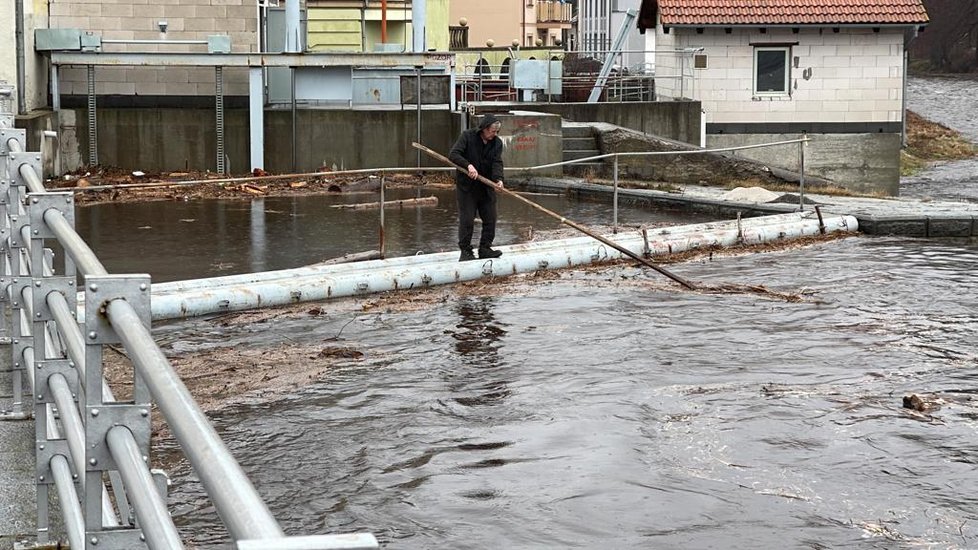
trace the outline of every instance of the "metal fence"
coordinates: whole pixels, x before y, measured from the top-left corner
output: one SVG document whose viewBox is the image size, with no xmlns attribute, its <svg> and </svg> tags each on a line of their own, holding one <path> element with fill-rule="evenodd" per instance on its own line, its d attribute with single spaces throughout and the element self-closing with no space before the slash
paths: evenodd
<svg viewBox="0 0 978 550">
<path fill-rule="evenodd" d="M 567 52 L 563 53 L 562 68 L 546 75 L 550 89 L 558 89 L 561 93 L 549 93 L 545 90 L 534 90 L 532 99 L 522 95 L 521 90 L 514 87 L 510 73 L 512 61 L 523 54 L 510 50 L 510 56 L 501 63 L 492 64 L 481 54 L 472 62 L 459 62 L 456 79 L 459 88 L 459 101 L 516 101 L 521 98 L 545 102 L 585 102 L 596 87 L 600 90 L 599 102 L 641 102 L 657 100 L 656 80 L 668 81 L 670 89 L 675 88 L 675 97 L 684 97 L 692 92 L 694 78 L 692 57 L 700 51 L 696 49 L 663 49 L 659 50 L 606 50 Z M 656 74 L 654 58 L 679 68 L 677 74 Z M 609 63 L 611 68 L 606 76 L 600 70 L 603 61 Z M 642 60 L 628 64 L 636 59 Z"/>
<path fill-rule="evenodd" d="M 41 153 L 26 151 L 26 131 L 13 128 L 13 112 L 0 112 L 0 270 L 0 320 L 9 315 L 9 326 L 0 327 L 10 340 L 14 406 L 4 415 L 8 421 L 35 417 L 36 435 L 37 543 L 50 542 L 49 494 L 53 489 L 62 513 L 65 533 L 72 548 L 96 550 L 167 549 L 184 547 L 166 506 L 166 474 L 150 468 L 151 406 L 157 405 L 239 550 L 338 549 L 378 548 L 372 534 L 286 536 L 253 485 L 208 420 L 151 336 L 150 276 L 142 274 L 110 274 L 75 230 L 72 192 L 46 192 L 41 181 Z M 131 361 L 132 395 L 124 401 L 116 398 L 103 377 L 103 346 L 121 344 Z M 66 253 L 56 262 L 51 247 L 56 241 Z M 75 319 L 79 297 L 83 301 L 84 321 Z M 12 97 L 12 89 L 0 86 L 0 97 Z M 30 400 L 21 391 L 25 380 L 31 391 Z"/>
</svg>

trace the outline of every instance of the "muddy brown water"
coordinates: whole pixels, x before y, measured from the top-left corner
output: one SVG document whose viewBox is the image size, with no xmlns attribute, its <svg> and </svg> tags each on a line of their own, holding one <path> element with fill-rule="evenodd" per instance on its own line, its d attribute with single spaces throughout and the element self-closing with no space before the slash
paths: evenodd
<svg viewBox="0 0 978 550">
<path fill-rule="evenodd" d="M 240 327 L 220 334 L 225 345 L 261 347 L 286 342 L 314 346 L 328 341 L 360 350 L 364 357 L 341 362 L 318 380 L 275 400 L 257 399 L 213 415 L 215 425 L 288 534 L 372 531 L 386 548 L 973 548 L 977 546 L 978 378 L 978 244 L 856 237 L 780 253 L 726 257 L 669 266 L 695 281 L 763 283 L 779 289 L 808 288 L 819 302 L 790 303 L 678 291 L 654 274 L 624 265 L 592 272 L 564 272 L 558 279 L 514 284 L 507 292 L 458 293 L 425 309 L 352 311 Z M 229 548 L 226 534 L 187 463 L 170 460 L 172 510 L 186 537 L 203 548 Z M 213 346 L 212 324 L 200 319 L 159 328 L 165 340 L 183 333 L 182 351 Z M 903 395 L 919 394 L 940 407 L 922 414 L 901 407 Z"/>
<path fill-rule="evenodd" d="M 370 531 L 388 548 L 978 548 L 978 445 L 978 318 L 978 242 L 856 237 L 773 253 L 714 257 L 669 267 L 694 282 L 765 284 L 774 289 L 807 293 L 814 299 L 790 304 L 746 295 L 711 295 L 680 291 L 659 275 L 627 265 L 514 281 L 491 291 L 457 290 L 423 308 L 325 306 L 325 313 L 222 328 L 206 318 L 170 323 L 154 329 L 167 350 L 184 353 L 224 346 L 255 349 L 283 344 L 343 346 L 361 351 L 295 391 L 272 398 L 258 397 L 212 414 L 214 424 L 287 533 L 296 535 Z M 329 209 L 327 199 L 306 197 L 252 203 L 211 201 L 165 205 L 106 205 L 79 210 L 78 226 L 112 272 L 150 271 L 156 281 L 296 266 L 376 247 L 375 219 Z M 184 537 L 193 548 L 231 548 L 228 537 L 194 473 L 171 445 L 158 454 L 172 478 L 170 507 Z M 437 209 L 388 214 L 391 255 L 454 249 L 450 192 Z M 528 231 L 557 227 L 530 210 L 521 215 L 517 203 L 504 203 L 499 243 L 514 242 Z M 585 224 L 610 223 L 610 207 L 552 197 L 539 200 Z M 673 223 L 687 216 L 623 208 L 622 223 Z M 933 408 L 922 413 L 902 408 L 902 397 L 920 394 Z"/>
<path fill-rule="evenodd" d="M 379 193 L 270 198 L 255 200 L 203 200 L 183 202 L 105 203 L 77 209 L 76 227 L 110 272 L 148 272 L 156 282 L 292 268 L 350 254 L 380 249 L 380 211 L 331 208 L 335 205 L 378 202 Z M 387 257 L 457 250 L 454 191 L 450 189 L 421 189 L 421 196 L 437 196 L 438 206 L 419 208 L 385 208 L 385 236 Z M 501 200 L 496 242 L 497 246 L 539 238 L 540 233 L 565 228 L 559 221 L 505 195 Z M 574 201 L 565 196 L 530 194 L 526 197 L 581 224 L 611 227 L 612 210 L 603 203 Z M 669 225 L 711 220 L 708 216 L 658 210 L 650 211 L 622 204 L 619 214 L 619 224 Z M 415 198 L 419 191 L 408 188 L 387 191 L 386 200 Z M 478 245 L 478 224 L 473 242 Z"/>
</svg>

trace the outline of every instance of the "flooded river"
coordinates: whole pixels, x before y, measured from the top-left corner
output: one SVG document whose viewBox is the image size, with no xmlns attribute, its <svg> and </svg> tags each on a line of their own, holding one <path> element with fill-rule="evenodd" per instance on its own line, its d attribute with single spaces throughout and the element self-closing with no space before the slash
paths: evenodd
<svg viewBox="0 0 978 550">
<path fill-rule="evenodd" d="M 978 244 L 859 238 L 778 253 L 735 257 L 670 266 L 674 272 L 697 281 L 763 283 L 779 289 L 810 289 L 814 302 L 788 304 L 744 296 L 703 295 L 676 290 L 656 274 L 623 265 L 598 272 L 566 272 L 557 280 L 515 283 L 495 292 L 457 292 L 426 310 L 350 312 L 242 327 L 222 335 L 228 345 L 318 344 L 335 339 L 364 353 L 291 395 L 221 411 L 213 421 L 289 534 L 373 531 L 387 548 L 955 548 L 978 547 L 978 445 L 978 370 Z M 177 520 L 188 537 L 205 548 L 226 548 L 226 535 L 187 464 L 169 464 Z M 915 393 L 943 405 L 921 414 L 901 407 L 903 396 Z M 206 320 L 164 327 L 165 337 L 214 329 Z"/>
<path fill-rule="evenodd" d="M 765 284 L 777 290 L 809 293 L 807 302 L 785 303 L 744 295 L 706 295 L 680 290 L 656 273 L 625 265 L 451 291 L 425 308 L 381 307 L 363 311 L 353 302 L 325 305 L 327 314 L 221 328 L 204 318 L 157 326 L 156 334 L 185 352 L 221 345 L 238 348 L 335 343 L 362 351 L 291 394 L 241 404 L 212 415 L 219 431 L 289 535 L 372 531 L 387 549 L 612 548 L 978 548 L 978 281 L 978 242 L 855 237 L 777 253 L 723 256 L 670 266 L 670 270 L 695 282 Z M 377 247 L 376 215 L 329 209 L 331 198 L 104 206 L 79 209 L 78 227 L 112 272 L 149 271 L 157 281 L 290 267 Z M 166 447 L 173 514 L 188 542 L 199 548 L 230 548 L 226 534 L 189 466 Z M 390 256 L 455 249 L 451 192 L 444 192 L 439 208 L 388 213 Z M 509 201 L 502 207 L 501 245 L 557 225 Z M 609 206 L 540 196 L 547 206 L 585 223 L 611 223 Z M 673 223 L 691 217 L 624 209 L 622 223 Z M 915 393 L 934 406 L 923 413 L 903 408 L 903 397 Z M 912 193 L 931 184 L 921 178 L 907 184 Z"/>
<path fill-rule="evenodd" d="M 154 282 L 159 282 L 291 268 L 380 248 L 380 211 L 342 208 L 338 206 L 379 201 L 378 193 L 272 198 L 256 200 L 208 200 L 181 202 L 107 203 L 78 209 L 76 227 L 111 273 L 150 273 Z M 420 195 L 438 197 L 437 207 L 385 209 L 385 247 L 388 258 L 458 249 L 453 189 L 422 189 Z M 501 197 L 496 245 L 522 242 L 562 227 L 560 222 L 510 197 Z M 583 224 L 610 227 L 614 218 L 608 204 L 574 201 L 565 196 L 528 194 L 529 199 Z M 654 213 L 623 205 L 619 213 L 619 223 L 667 225 L 710 220 L 703 215 L 658 211 Z M 417 197 L 417 189 L 397 189 L 386 192 L 387 201 Z M 474 241 L 478 244 L 478 224 Z"/>
</svg>

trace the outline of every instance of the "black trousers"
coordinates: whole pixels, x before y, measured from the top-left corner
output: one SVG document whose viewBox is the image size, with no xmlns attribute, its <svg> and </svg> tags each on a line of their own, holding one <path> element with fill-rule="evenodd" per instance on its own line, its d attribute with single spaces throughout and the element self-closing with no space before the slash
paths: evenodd
<svg viewBox="0 0 978 550">
<path fill-rule="evenodd" d="M 489 248 L 494 241 L 497 216 L 497 198 L 494 190 L 479 182 L 467 182 L 463 184 L 456 183 L 456 192 L 458 215 L 458 226 L 459 248 L 463 250 L 471 250 L 475 216 L 478 215 L 482 221 L 482 225 L 479 248 Z"/>
</svg>

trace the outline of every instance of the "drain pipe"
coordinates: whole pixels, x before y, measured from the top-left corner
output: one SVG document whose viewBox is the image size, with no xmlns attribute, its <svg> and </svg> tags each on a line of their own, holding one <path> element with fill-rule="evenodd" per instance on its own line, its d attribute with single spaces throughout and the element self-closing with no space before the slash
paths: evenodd
<svg viewBox="0 0 978 550">
<path fill-rule="evenodd" d="M 24 0 L 15 0 L 15 11 L 16 69 L 18 103 L 18 114 L 22 115 L 26 114 L 26 98 L 25 94 L 26 80 L 25 26 L 24 21 L 25 15 Z"/>
<path fill-rule="evenodd" d="M 152 293 L 155 299 L 163 295 L 200 290 L 208 290 L 235 285 L 245 285 L 276 280 L 289 280 L 299 277 L 355 272 L 374 271 L 381 265 L 387 269 L 404 268 L 445 261 L 450 259 L 457 260 L 458 252 L 448 252 L 398 257 L 387 259 L 381 264 L 374 262 L 360 262 L 332 265 L 319 265 L 280 270 L 153 284 Z M 697 233 L 717 231 L 738 227 L 736 221 L 719 221 L 668 227 L 646 231 L 652 238 L 689 233 Z M 530 253 L 553 248 L 566 248 L 596 244 L 593 238 L 583 236 L 566 239 L 539 241 L 520 244 L 513 252 Z M 789 213 L 743 219 L 740 226 L 747 228 L 793 223 L 812 217 L 812 213 Z M 78 293 L 78 303 L 83 303 L 85 293 Z M 617 240 L 626 234 L 605 236 Z"/>
<path fill-rule="evenodd" d="M 527 251 L 527 245 L 515 245 L 499 247 L 506 252 L 502 258 L 480 261 L 458 262 L 454 253 L 438 255 L 440 260 L 419 265 L 406 265 L 392 267 L 383 261 L 364 262 L 365 270 L 325 273 L 288 279 L 278 279 L 156 296 L 155 291 L 152 302 L 153 321 L 197 316 L 212 313 L 234 311 L 398 290 L 416 289 L 492 277 L 600 263 L 624 259 L 624 254 L 592 240 L 586 244 L 574 246 L 557 246 Z M 648 244 L 641 232 L 618 235 L 615 242 L 636 254 L 644 254 L 647 249 L 655 256 L 717 246 L 731 246 L 739 243 L 754 244 L 820 234 L 819 220 L 813 217 L 796 222 L 746 228 L 739 231 L 735 226 L 713 231 L 691 232 L 649 238 Z M 840 216 L 824 219 L 825 231 L 855 231 L 859 226 L 854 216 Z"/>
</svg>

